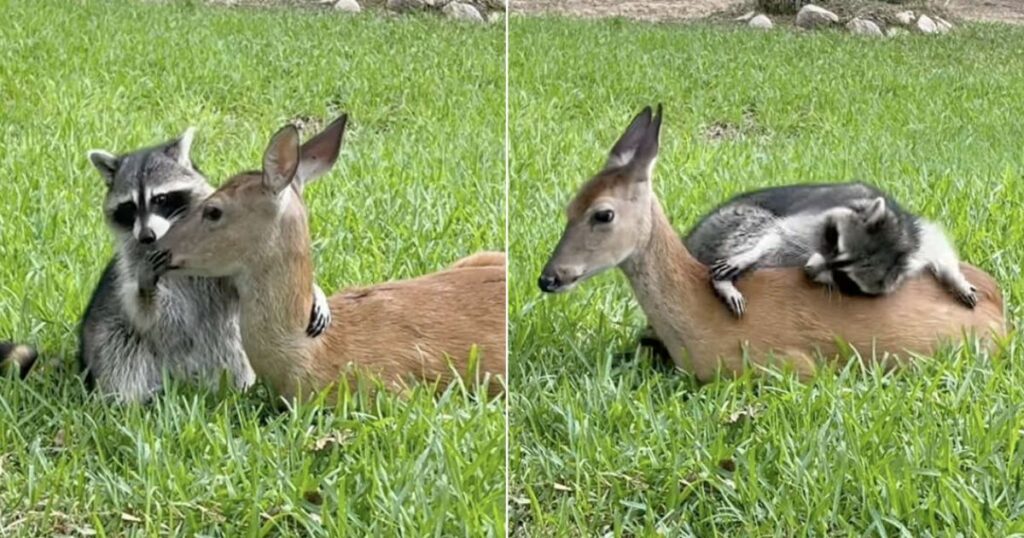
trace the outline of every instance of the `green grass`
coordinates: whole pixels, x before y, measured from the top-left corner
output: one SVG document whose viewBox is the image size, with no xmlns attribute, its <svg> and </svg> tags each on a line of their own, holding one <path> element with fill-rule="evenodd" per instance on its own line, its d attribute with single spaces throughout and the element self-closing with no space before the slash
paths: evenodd
<svg viewBox="0 0 1024 538">
<path fill-rule="evenodd" d="M 0 197 L 5 203 L 0 223 L 0 336 L 39 346 L 44 358 L 26 382 L 0 379 L 0 535 L 35 536 L 92 532 L 102 535 L 380 535 L 504 535 L 504 401 L 487 401 L 456 387 L 437 399 L 425 389 L 406 397 L 362 398 L 319 413 L 310 405 L 283 414 L 272 410 L 265 390 L 217 395 L 178 383 L 149 407 L 116 407 L 87 395 L 75 375 L 76 325 L 112 248 L 99 210 L 105 187 L 84 155 L 91 147 L 123 152 L 172 138 L 191 124 L 199 126 L 193 156 L 215 184 L 237 171 L 257 167 L 268 137 L 291 117 L 305 116 L 328 121 L 341 109 L 352 114 L 340 167 L 309 190 L 318 281 L 328 291 L 436 270 L 477 249 L 501 249 L 504 241 L 503 120 L 503 36 L 499 26 L 471 27 L 421 15 L 390 19 L 369 14 L 354 17 L 328 12 L 204 8 L 198 3 L 159 5 L 129 2 L 5 0 L 0 28 Z M 316 439 L 338 439 L 317 451 Z"/>
<path fill-rule="evenodd" d="M 802 385 L 786 376 L 699 385 L 691 378 L 633 351 L 644 320 L 622 275 L 611 271 L 562 296 L 542 296 L 534 283 L 565 222 L 561 210 L 579 185 L 599 168 L 612 144 L 642 105 L 665 102 L 665 122 L 654 186 L 678 230 L 685 230 L 707 209 L 731 195 L 753 187 L 811 181 L 867 180 L 881 185 L 909 207 L 946 225 L 965 259 L 988 270 L 1002 284 L 1011 322 L 1021 323 L 1024 282 L 1020 267 L 1024 246 L 1024 29 L 973 25 L 946 37 L 867 41 L 838 33 L 752 32 L 731 28 L 518 18 L 511 24 L 511 267 L 510 532 L 525 536 L 663 535 L 668 536 L 942 535 L 1001 536 L 1024 532 L 1024 453 L 1019 442 L 1024 428 L 1024 348 L 1017 338 L 991 357 L 968 348 L 949 350 L 896 376 L 853 368 Z M 713 141 L 705 134 L 715 125 L 727 138 Z"/>
</svg>

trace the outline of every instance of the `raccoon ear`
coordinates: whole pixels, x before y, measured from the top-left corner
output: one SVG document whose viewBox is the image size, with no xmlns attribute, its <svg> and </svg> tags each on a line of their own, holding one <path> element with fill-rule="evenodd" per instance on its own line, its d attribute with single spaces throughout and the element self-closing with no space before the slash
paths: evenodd
<svg viewBox="0 0 1024 538">
<path fill-rule="evenodd" d="M 190 125 L 178 139 L 172 142 L 166 147 L 165 152 L 168 156 L 176 160 L 182 166 L 188 168 L 192 168 L 190 154 L 191 148 L 196 128 Z"/>
<path fill-rule="evenodd" d="M 884 197 L 877 197 L 866 210 L 867 219 L 866 221 L 868 226 L 875 226 L 881 223 L 884 219 L 887 213 L 886 201 Z"/>
<path fill-rule="evenodd" d="M 108 187 L 112 184 L 115 175 L 120 165 L 120 159 L 117 157 L 103 150 L 89 150 L 88 157 L 93 165 L 100 173 Z"/>
<path fill-rule="evenodd" d="M 658 104 L 656 112 L 652 112 L 651 106 L 645 107 L 633 120 L 630 125 L 612 148 L 605 165 L 605 169 L 624 167 L 629 171 L 636 181 L 647 181 L 651 177 L 658 154 L 659 148 L 660 129 L 662 121 L 662 105 Z"/>
<path fill-rule="evenodd" d="M 342 114 L 323 130 L 300 147 L 300 158 L 295 185 L 300 193 L 303 187 L 332 169 L 338 158 L 347 123 L 347 114 Z"/>
<path fill-rule="evenodd" d="M 274 134 L 265 151 L 263 159 L 263 185 L 275 193 L 279 193 L 289 186 L 295 178 L 299 165 L 299 156 L 300 152 L 298 131 L 294 125 L 287 125 Z"/>
</svg>

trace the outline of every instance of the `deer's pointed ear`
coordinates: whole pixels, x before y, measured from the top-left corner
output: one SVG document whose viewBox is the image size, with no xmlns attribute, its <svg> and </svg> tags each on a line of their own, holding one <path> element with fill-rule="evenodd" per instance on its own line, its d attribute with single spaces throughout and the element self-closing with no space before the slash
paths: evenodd
<svg viewBox="0 0 1024 538">
<path fill-rule="evenodd" d="M 114 155 L 102 150 L 90 150 L 87 155 L 93 165 L 100 173 L 108 187 L 112 184 L 117 171 L 120 166 L 120 159 Z"/>
<path fill-rule="evenodd" d="M 634 118 L 629 126 L 611 150 L 605 165 L 605 169 L 616 168 L 625 168 L 638 181 L 645 181 L 650 178 L 654 164 L 658 156 L 660 131 L 662 120 L 662 107 L 659 103 L 656 112 L 652 112 L 651 106 L 646 107 Z"/>
<path fill-rule="evenodd" d="M 165 148 L 165 152 L 168 156 L 177 161 L 180 166 L 192 169 L 192 163 L 190 153 L 192 144 L 196 130 L 194 126 L 189 126 L 182 134 L 179 138 L 169 143 Z"/>
<path fill-rule="evenodd" d="M 263 185 L 277 194 L 289 186 L 295 178 L 299 163 L 299 134 L 294 125 L 287 125 L 275 133 L 271 139 L 265 151 L 263 159 Z"/>
<path fill-rule="evenodd" d="M 299 166 L 298 166 L 296 186 L 300 192 L 304 186 L 318 178 L 332 169 L 338 158 L 347 123 L 347 114 L 342 114 L 323 130 L 301 146 Z"/>
</svg>

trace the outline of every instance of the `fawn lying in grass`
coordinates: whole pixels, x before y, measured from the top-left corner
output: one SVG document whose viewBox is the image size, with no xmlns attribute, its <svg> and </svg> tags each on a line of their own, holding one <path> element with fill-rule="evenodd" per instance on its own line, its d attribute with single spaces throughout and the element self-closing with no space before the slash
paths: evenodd
<svg viewBox="0 0 1024 538">
<path fill-rule="evenodd" d="M 338 156 L 347 118 L 344 114 L 300 148 L 298 130 L 288 125 L 274 135 L 265 151 L 262 171 L 239 173 L 202 202 L 196 210 L 174 225 L 158 243 L 158 253 L 152 260 L 159 272 L 230 278 L 238 288 L 241 305 L 240 323 L 243 346 L 257 377 L 266 380 L 280 396 L 304 398 L 339 381 L 354 369 L 377 375 L 391 388 L 399 389 L 418 379 L 447 385 L 455 376 L 473 376 L 472 382 L 487 383 L 492 395 L 502 390 L 495 378 L 505 374 L 505 259 L 502 253 L 479 253 L 455 263 L 451 268 L 416 278 L 344 291 L 329 298 L 332 321 L 323 336 L 309 339 L 305 331 L 312 302 L 313 275 L 307 212 L 302 196 L 303 187 L 332 168 Z"/>
<path fill-rule="evenodd" d="M 568 224 L 540 278 L 540 287 L 547 292 L 567 291 L 585 279 L 613 267 L 620 267 L 627 277 L 642 308 L 677 367 L 694 373 L 699 380 L 709 380 L 719 373 L 738 374 L 744 367 L 744 351 L 754 365 L 771 363 L 795 369 L 802 378 L 814 374 L 819 357 L 842 356 L 842 341 L 859 351 L 866 361 L 881 360 L 892 366 L 891 357 L 932 353 L 942 341 L 955 341 L 969 332 L 986 338 L 1006 332 L 1001 295 L 993 278 L 973 266 L 960 265 L 965 275 L 977 288 L 977 305 L 972 310 L 961 305 L 931 276 L 911 278 L 891 295 L 867 298 L 838 294 L 808 279 L 800 267 L 756 270 L 737 281 L 741 292 L 752 299 L 742 319 L 736 319 L 723 307 L 709 286 L 709 269 L 690 254 L 665 215 L 652 186 L 652 174 L 658 151 L 661 111 L 654 116 L 649 106 L 637 116 L 614 148 L 604 169 L 584 185 L 567 208 Z"/>
</svg>

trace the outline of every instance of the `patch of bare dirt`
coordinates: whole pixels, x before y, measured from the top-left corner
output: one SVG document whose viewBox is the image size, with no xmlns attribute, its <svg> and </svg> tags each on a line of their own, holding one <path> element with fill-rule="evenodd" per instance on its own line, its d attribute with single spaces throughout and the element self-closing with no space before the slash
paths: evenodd
<svg viewBox="0 0 1024 538">
<path fill-rule="evenodd" d="M 1024 0 L 943 0 L 934 2 L 956 16 L 968 20 L 972 20 L 992 22 L 1001 22 L 1017 24 L 1024 24 Z"/>
<path fill-rule="evenodd" d="M 648 21 L 685 20 L 704 18 L 728 9 L 737 2 L 733 0 L 512 0 L 510 8 L 513 13 L 538 14 L 549 13 L 590 18 L 620 17 Z"/>
<path fill-rule="evenodd" d="M 587 18 L 619 17 L 647 21 L 681 21 L 707 18 L 723 14 L 733 14 L 747 10 L 752 3 L 748 0 L 511 0 L 512 13 L 533 14 L 550 13 Z M 965 20 L 972 20 L 1024 24 L 1024 0 L 935 0 L 930 4 L 935 8 Z"/>
</svg>

